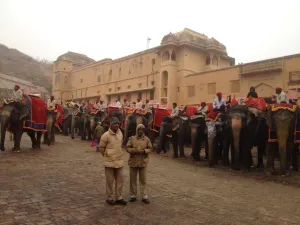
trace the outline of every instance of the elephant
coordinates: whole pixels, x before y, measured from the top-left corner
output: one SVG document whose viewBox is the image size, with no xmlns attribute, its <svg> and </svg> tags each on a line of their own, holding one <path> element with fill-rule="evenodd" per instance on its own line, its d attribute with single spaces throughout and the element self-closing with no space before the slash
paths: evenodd
<svg viewBox="0 0 300 225">
<path fill-rule="evenodd" d="M 268 129 L 265 117 L 263 111 L 244 105 L 236 105 L 231 107 L 228 111 L 228 123 L 230 138 L 231 149 L 232 169 L 239 170 L 241 166 L 244 168 L 244 172 L 249 172 L 252 165 L 253 164 L 251 150 L 255 146 L 257 146 L 257 169 L 264 169 L 263 158 L 263 153 L 265 152 L 268 134 Z"/>
<path fill-rule="evenodd" d="M 218 115 L 213 121 L 209 118 L 206 119 L 207 134 L 208 146 L 208 166 L 211 167 L 218 164 L 218 160 L 222 158 L 222 165 L 224 166 L 228 166 L 229 164 L 229 144 L 228 115 L 227 113 L 223 113 Z"/>
<path fill-rule="evenodd" d="M 207 137 L 205 133 L 206 127 L 205 116 L 201 114 L 196 114 L 190 118 L 191 136 L 192 152 L 192 156 L 193 160 L 198 161 L 200 160 L 200 156 L 201 144 L 204 140 L 205 141 L 205 145 L 206 151 L 208 150 L 207 143 Z M 206 154 L 207 156 L 207 151 Z"/>
<path fill-rule="evenodd" d="M 277 138 L 277 143 L 269 141 L 268 146 L 268 154 L 267 167 L 268 171 L 271 170 L 273 174 L 275 169 L 274 164 L 275 153 L 277 148 L 276 144 L 278 143 L 278 147 L 280 158 L 280 172 L 282 176 L 286 175 L 288 168 L 288 162 L 292 158 L 293 169 L 297 171 L 298 170 L 297 153 L 299 145 L 300 144 L 294 143 L 294 134 L 295 126 L 299 117 L 299 109 L 296 109 L 296 106 L 289 108 L 290 107 L 273 109 L 268 112 L 267 119 L 267 123 L 271 130 L 275 130 Z"/>
<path fill-rule="evenodd" d="M 136 129 L 137 125 L 142 124 L 144 125 L 146 129 L 145 130 L 146 135 L 148 135 L 149 131 L 149 123 L 151 123 L 153 119 L 151 118 L 153 118 L 151 113 L 145 113 L 141 111 L 135 111 L 135 112 L 127 114 L 125 117 L 124 136 L 124 145 L 126 144 L 129 138 L 130 137 L 136 134 Z"/>
<path fill-rule="evenodd" d="M 78 112 L 74 112 L 72 116 L 71 129 L 71 138 L 74 139 L 75 137 L 76 136 L 74 134 L 77 129 L 78 133 L 76 134 L 80 135 L 83 130 L 84 116 L 83 116 L 84 114 L 80 111 L 76 111 Z"/>
<path fill-rule="evenodd" d="M 47 128 L 47 132 L 44 133 L 44 144 L 48 144 L 49 147 L 50 145 L 55 143 L 55 138 L 56 128 L 55 124 L 60 115 L 60 112 L 54 110 L 48 109 L 47 112 L 47 122 L 46 126 Z"/>
<path fill-rule="evenodd" d="M 83 121 L 83 125 L 81 135 L 82 133 L 81 140 L 86 140 L 86 135 L 88 138 L 88 140 L 92 140 L 93 138 L 93 134 L 96 127 L 97 122 L 101 122 L 105 120 L 106 116 L 106 112 L 104 111 L 93 111 L 89 109 L 86 109 L 82 116 Z M 114 114 L 113 112 L 112 114 Z"/>
<path fill-rule="evenodd" d="M 13 135 L 13 139 L 14 143 L 13 151 L 20 151 L 20 144 L 23 132 L 27 132 L 28 136 L 31 138 L 32 144 L 32 148 L 35 149 L 40 149 L 41 147 L 41 143 L 42 131 L 34 131 L 30 129 L 24 128 L 23 127 L 23 126 L 25 122 L 28 111 L 27 107 L 21 103 L 19 102 L 13 101 L 15 102 L 9 102 L 8 104 L 4 104 L 3 109 L 1 116 L 1 135 L 0 150 L 3 151 L 5 150 L 4 142 L 5 143 L 6 130 L 9 128 Z"/>
<path fill-rule="evenodd" d="M 71 132 L 71 128 L 72 116 L 73 113 L 75 108 L 71 107 L 66 107 L 64 108 L 63 109 L 63 134 L 64 136 L 68 136 Z"/>
<path fill-rule="evenodd" d="M 173 124 L 172 121 L 172 118 L 168 116 L 164 116 L 162 120 L 161 125 L 159 132 L 159 146 L 157 152 L 158 153 L 160 153 L 162 151 L 165 153 L 169 147 L 168 135 L 171 135 L 172 133 L 172 129 L 174 124 L 174 127 L 176 123 Z"/>
</svg>

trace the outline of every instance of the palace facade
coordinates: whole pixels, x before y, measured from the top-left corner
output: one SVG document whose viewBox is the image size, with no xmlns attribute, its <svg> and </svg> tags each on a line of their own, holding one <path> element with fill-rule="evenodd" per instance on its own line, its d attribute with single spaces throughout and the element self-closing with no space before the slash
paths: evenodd
<svg viewBox="0 0 300 225">
<path fill-rule="evenodd" d="M 99 98 L 105 101 L 112 102 L 126 98 L 133 103 L 137 98 L 148 99 L 161 104 L 170 106 L 174 102 L 181 104 L 198 104 L 202 101 L 212 102 L 217 91 L 221 91 L 225 95 L 234 95 L 238 97 L 245 97 L 251 86 L 255 87 L 259 97 L 270 97 L 274 92 L 275 87 L 281 87 L 286 91 L 297 93 L 300 82 L 300 54 L 271 59 L 239 65 L 235 65 L 235 59 L 228 56 L 226 47 L 215 39 L 186 28 L 180 32 L 164 36 L 159 46 L 121 58 L 113 60 L 108 58 L 98 61 L 89 58 L 81 54 L 69 52 L 58 57 L 53 66 L 53 75 L 52 92 L 56 99 L 61 102 L 72 100 L 78 103 L 84 100 L 92 103 Z"/>
</svg>

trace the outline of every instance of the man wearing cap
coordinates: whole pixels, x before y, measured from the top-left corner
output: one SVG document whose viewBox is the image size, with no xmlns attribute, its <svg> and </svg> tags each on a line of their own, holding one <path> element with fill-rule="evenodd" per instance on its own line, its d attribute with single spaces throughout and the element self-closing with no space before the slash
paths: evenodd
<svg viewBox="0 0 300 225">
<path fill-rule="evenodd" d="M 122 192 L 124 179 L 123 168 L 123 154 L 122 145 L 123 135 L 119 127 L 119 121 L 117 117 L 112 117 L 110 123 L 110 127 L 108 131 L 103 134 L 100 140 L 99 149 L 104 158 L 105 173 L 106 179 L 106 192 L 107 198 L 106 203 L 112 205 L 117 204 L 122 205 L 126 205 L 127 203 L 124 199 L 123 201 Z M 115 182 L 115 201 L 113 195 L 114 190 L 113 185 Z"/>
<path fill-rule="evenodd" d="M 100 100 L 99 105 L 99 110 L 101 111 L 105 111 L 106 107 L 103 100 Z"/>
<path fill-rule="evenodd" d="M 197 112 L 199 114 L 204 114 L 202 115 L 206 116 L 208 112 L 208 108 L 205 102 L 201 102 L 200 106 L 198 107 Z"/>
<path fill-rule="evenodd" d="M 23 94 L 22 90 L 21 90 L 19 85 L 16 84 L 13 91 L 13 99 L 17 101 L 22 101 Z"/>
<path fill-rule="evenodd" d="M 219 112 L 224 113 L 225 111 L 226 105 L 226 101 L 222 98 L 222 94 L 223 93 L 219 92 L 215 95 L 217 95 L 217 98 L 214 99 L 213 104 L 213 109 L 215 112 Z"/>
<path fill-rule="evenodd" d="M 289 103 L 288 96 L 287 98 L 286 92 L 285 94 L 282 90 L 282 88 L 277 87 L 276 90 L 276 102 L 277 104 L 284 103 Z"/>
<path fill-rule="evenodd" d="M 56 107 L 56 102 L 54 98 L 54 95 L 52 95 L 51 95 L 49 100 L 48 98 L 47 104 L 47 108 L 51 108 L 55 109 Z"/>
<path fill-rule="evenodd" d="M 130 106 L 130 104 L 127 98 L 124 98 L 124 101 L 123 108 L 129 108 Z"/>
<path fill-rule="evenodd" d="M 141 197 L 142 195 L 142 200 L 145 204 L 149 204 L 150 202 L 146 193 L 146 169 L 149 159 L 149 154 L 152 150 L 152 146 L 149 138 L 145 136 L 145 128 L 143 124 L 139 124 L 136 129 L 136 135 L 129 138 L 126 148 L 127 151 L 130 155 L 128 162 L 130 169 L 130 197 L 129 202 L 135 202 L 137 193 L 137 176 L 139 175 L 140 191 Z"/>
<path fill-rule="evenodd" d="M 138 109 L 142 109 L 142 105 L 143 105 L 141 100 L 139 98 L 137 99 L 136 108 Z"/>
</svg>

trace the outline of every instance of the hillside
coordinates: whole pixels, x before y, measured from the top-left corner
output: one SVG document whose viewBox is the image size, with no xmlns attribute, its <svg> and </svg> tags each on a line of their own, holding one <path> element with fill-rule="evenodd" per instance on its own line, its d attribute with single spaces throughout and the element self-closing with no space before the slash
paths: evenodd
<svg viewBox="0 0 300 225">
<path fill-rule="evenodd" d="M 51 91 L 52 83 L 52 64 L 48 62 L 44 61 L 38 61 L 27 55 L 15 49 L 10 49 L 4 45 L 0 44 L 0 72 L 8 75 L 29 81 L 36 85 L 45 87 L 47 90 Z"/>
</svg>

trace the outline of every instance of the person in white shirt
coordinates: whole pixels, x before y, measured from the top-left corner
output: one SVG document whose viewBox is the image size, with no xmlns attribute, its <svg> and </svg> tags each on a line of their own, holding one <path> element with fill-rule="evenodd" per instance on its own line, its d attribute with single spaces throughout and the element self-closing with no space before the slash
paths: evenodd
<svg viewBox="0 0 300 225">
<path fill-rule="evenodd" d="M 123 108 L 130 108 L 130 104 L 127 98 L 124 98 L 124 101 Z"/>
<path fill-rule="evenodd" d="M 23 92 L 20 88 L 20 86 L 16 84 L 13 91 L 13 100 L 20 101 L 22 101 L 23 96 Z"/>
<path fill-rule="evenodd" d="M 173 103 L 173 108 L 171 113 L 171 117 L 173 118 L 178 116 L 179 114 L 179 108 L 177 107 L 177 103 Z"/>
<path fill-rule="evenodd" d="M 119 100 L 116 100 L 116 107 L 121 108 L 122 106 L 122 105 Z"/>
<path fill-rule="evenodd" d="M 100 100 L 99 107 L 98 109 L 101 111 L 104 111 L 106 107 L 103 100 Z"/>
<path fill-rule="evenodd" d="M 47 108 L 56 108 L 56 102 L 53 95 L 51 95 L 49 100 L 48 98 L 47 104 Z"/>
<path fill-rule="evenodd" d="M 217 95 L 217 98 L 214 99 L 213 104 L 213 109 L 215 112 L 219 112 L 224 113 L 226 108 L 226 101 L 222 98 L 222 94 L 223 93 L 219 92 L 215 95 Z"/>
<path fill-rule="evenodd" d="M 138 109 L 142 109 L 142 105 L 143 105 L 141 100 L 139 99 L 137 99 L 136 109 L 137 108 Z"/>
<path fill-rule="evenodd" d="M 146 98 L 145 111 L 146 109 L 147 113 L 151 113 L 151 108 L 149 104 L 149 100 L 147 99 Z"/>
<path fill-rule="evenodd" d="M 288 100 L 287 94 L 282 91 L 282 88 L 277 87 L 276 90 L 276 102 L 277 104 L 284 103 L 289 103 L 289 98 Z"/>
<path fill-rule="evenodd" d="M 200 106 L 198 107 L 197 112 L 199 114 L 204 114 L 202 115 L 206 116 L 208 112 L 208 108 L 205 102 L 201 102 Z"/>
</svg>

